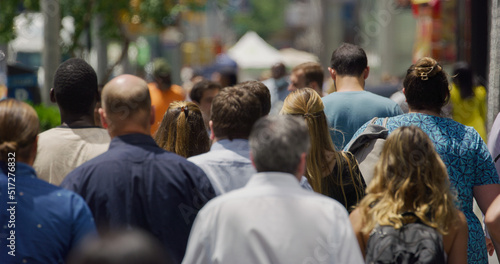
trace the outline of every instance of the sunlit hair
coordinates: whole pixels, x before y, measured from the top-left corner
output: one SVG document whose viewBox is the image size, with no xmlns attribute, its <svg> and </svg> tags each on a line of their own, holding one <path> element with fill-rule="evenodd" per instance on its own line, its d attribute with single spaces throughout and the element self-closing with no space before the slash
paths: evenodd
<svg viewBox="0 0 500 264">
<path fill-rule="evenodd" d="M 305 175 L 314 191 L 326 195 L 331 196 L 333 191 L 329 187 L 334 184 L 341 187 L 345 202 L 346 196 L 343 186 L 360 181 L 354 177 L 361 177 L 354 173 L 352 169 L 355 164 L 351 164 L 351 161 L 344 152 L 336 151 L 330 136 L 326 118 L 323 110 L 324 106 L 320 96 L 316 91 L 310 88 L 296 89 L 288 95 L 285 100 L 280 114 L 299 115 L 304 117 L 308 126 L 311 144 L 310 150 L 307 156 L 306 175 Z M 344 169 L 342 160 L 346 160 L 348 168 L 351 178 L 349 182 L 343 182 L 342 172 Z M 328 176 L 324 176 L 326 171 L 332 162 L 336 162 L 336 173 L 329 172 Z M 363 189 L 357 189 L 356 194 L 359 201 L 363 194 Z M 332 160 L 329 162 L 326 156 L 327 152 L 334 153 Z M 354 184 L 355 189 L 357 184 Z"/>
<path fill-rule="evenodd" d="M 398 128 L 390 134 L 385 143 L 379 160 L 375 167 L 373 179 L 366 190 L 366 195 L 359 205 L 362 215 L 362 219 L 365 224 L 361 232 L 368 234 L 377 225 L 390 225 L 397 229 L 401 228 L 405 220 L 401 214 L 407 212 L 413 212 L 423 223 L 436 229 L 443 235 L 447 234 L 450 227 L 457 218 L 457 211 L 454 203 L 455 197 L 450 189 L 450 185 L 446 168 L 440 157 L 435 150 L 432 141 L 421 129 L 415 126 Z"/>
<path fill-rule="evenodd" d="M 0 160 L 6 162 L 8 161 L 9 153 L 15 153 L 16 157 L 28 158 L 30 153 L 30 148 L 34 142 L 39 131 L 39 120 L 37 114 L 33 108 L 26 103 L 13 99 L 7 99 L 0 102 L 0 127 L 3 129 L 0 129 Z"/>
<path fill-rule="evenodd" d="M 405 89 L 405 95 L 407 102 L 411 109 L 416 110 L 431 110 L 439 113 L 444 105 L 446 105 L 450 97 L 449 83 L 447 78 L 448 76 L 444 71 L 441 65 L 435 60 L 429 57 L 424 57 L 420 59 L 407 70 L 407 74 L 404 80 L 403 85 Z"/>
<path fill-rule="evenodd" d="M 173 101 L 170 105 L 166 112 L 160 125 L 155 135 L 155 140 L 158 145 L 165 150 L 173 152 L 184 157 L 189 157 L 207 152 L 209 150 L 210 146 L 208 135 L 200 109 L 197 105 L 191 102 L 177 101 Z"/>
</svg>

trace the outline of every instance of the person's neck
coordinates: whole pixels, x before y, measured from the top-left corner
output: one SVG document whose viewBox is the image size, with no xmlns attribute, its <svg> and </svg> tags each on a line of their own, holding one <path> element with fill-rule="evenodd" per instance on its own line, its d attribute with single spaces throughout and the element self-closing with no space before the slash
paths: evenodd
<svg viewBox="0 0 500 264">
<path fill-rule="evenodd" d="M 364 91 L 364 78 L 360 77 L 348 76 L 337 76 L 336 81 L 335 79 L 335 84 L 337 92 L 360 91 Z"/>
<path fill-rule="evenodd" d="M 418 110 L 412 109 L 410 108 L 408 113 L 420 113 L 430 115 L 441 117 L 441 114 L 438 112 L 431 110 Z"/>
<path fill-rule="evenodd" d="M 69 115 L 61 113 L 61 124 L 68 127 L 72 128 L 87 127 L 92 127 L 96 126 L 94 116 L 89 114 L 90 115 Z"/>
<path fill-rule="evenodd" d="M 150 132 L 150 128 L 146 130 L 141 127 L 136 127 L 128 126 L 130 127 L 126 127 L 118 129 L 109 129 L 108 127 L 108 132 L 110 136 L 111 140 L 112 139 L 115 137 L 131 134 L 143 134 L 149 136 L 151 136 Z"/>
</svg>

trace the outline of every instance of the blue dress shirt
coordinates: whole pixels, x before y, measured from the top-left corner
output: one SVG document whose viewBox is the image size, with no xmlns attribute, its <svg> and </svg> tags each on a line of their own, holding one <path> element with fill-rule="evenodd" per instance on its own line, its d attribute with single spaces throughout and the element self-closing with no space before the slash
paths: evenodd
<svg viewBox="0 0 500 264">
<path fill-rule="evenodd" d="M 0 263 L 64 263 L 68 253 L 74 247 L 88 234 L 95 234 L 95 226 L 91 212 L 81 197 L 72 192 L 53 185 L 37 178 L 34 169 L 26 164 L 17 162 L 15 168 L 14 177 L 8 177 L 9 170 L 6 163 L 0 161 L 0 225 Z M 15 243 L 13 248 L 11 240 L 14 231 Z M 8 180 L 12 178 L 16 180 Z"/>
<path fill-rule="evenodd" d="M 180 263 L 184 254 L 192 224 L 199 210 L 209 200 L 214 197 L 215 193 L 205 173 L 199 168 L 179 155 L 161 149 L 149 135 L 139 134 L 129 134 L 113 138 L 108 151 L 85 163 L 67 175 L 61 186 L 79 193 L 86 201 L 94 215 L 99 232 L 109 229 L 122 228 L 140 228 L 149 232 L 162 242 L 175 261 Z"/>
<path fill-rule="evenodd" d="M 245 139 L 235 139 L 231 140 L 223 139 L 213 143 L 209 152 L 188 158 L 188 160 L 194 163 L 202 169 L 207 175 L 217 195 L 223 194 L 233 190 L 241 188 L 246 185 L 250 178 L 257 172 L 250 159 L 250 152 L 249 141 Z M 312 190 L 312 188 L 305 177 L 302 177 L 300 184 L 305 189 Z"/>
</svg>

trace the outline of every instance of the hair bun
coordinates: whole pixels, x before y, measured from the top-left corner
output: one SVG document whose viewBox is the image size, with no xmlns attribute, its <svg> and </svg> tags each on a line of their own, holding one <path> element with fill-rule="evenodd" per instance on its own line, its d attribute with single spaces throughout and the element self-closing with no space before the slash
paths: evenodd
<svg viewBox="0 0 500 264">
<path fill-rule="evenodd" d="M 424 57 L 417 61 L 414 68 L 416 75 L 420 77 L 420 79 L 424 81 L 429 79 L 429 77 L 432 77 L 442 71 L 442 68 L 437 61 L 429 57 Z"/>
<path fill-rule="evenodd" d="M 17 142 L 11 141 L 6 141 L 0 144 L 0 153 L 4 153 L 13 152 L 17 150 L 18 144 Z"/>
</svg>

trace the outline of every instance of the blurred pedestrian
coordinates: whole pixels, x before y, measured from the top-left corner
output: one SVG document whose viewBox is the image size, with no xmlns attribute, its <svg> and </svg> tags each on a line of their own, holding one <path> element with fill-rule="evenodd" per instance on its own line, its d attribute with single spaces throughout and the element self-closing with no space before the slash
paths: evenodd
<svg viewBox="0 0 500 264">
<path fill-rule="evenodd" d="M 165 58 L 158 58 L 153 61 L 153 75 L 154 81 L 148 84 L 152 107 L 154 105 L 155 118 L 154 122 L 151 126 L 151 135 L 154 135 L 170 103 L 174 101 L 181 101 L 185 100 L 186 96 L 185 92 L 181 86 L 172 83 L 171 76 L 171 67 Z"/>
<path fill-rule="evenodd" d="M 459 62 L 454 65 L 453 76 L 453 81 L 451 87 L 450 95 L 453 119 L 458 122 L 465 125 L 474 127 L 478 132 L 486 143 L 487 138 L 486 129 L 486 116 L 487 110 L 486 99 L 487 93 L 485 87 L 474 83 L 474 77 L 472 71 L 466 62 Z"/>
</svg>

